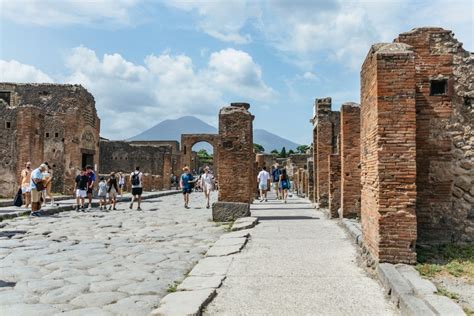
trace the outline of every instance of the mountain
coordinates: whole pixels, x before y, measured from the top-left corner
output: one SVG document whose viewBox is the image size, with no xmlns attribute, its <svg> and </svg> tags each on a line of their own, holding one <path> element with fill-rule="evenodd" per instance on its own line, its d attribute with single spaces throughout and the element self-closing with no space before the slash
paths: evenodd
<svg viewBox="0 0 474 316">
<path fill-rule="evenodd" d="M 204 133 L 214 134 L 218 132 L 216 128 L 193 116 L 186 116 L 172 120 L 165 120 L 145 131 L 127 140 L 174 140 L 181 141 L 181 134 Z M 262 129 L 254 129 L 254 142 L 263 146 L 266 152 L 276 149 L 280 151 L 282 147 L 285 147 L 287 151 L 291 149 L 295 150 L 298 144 Z M 192 148 L 195 150 L 206 149 L 208 152 L 212 152 L 212 146 L 206 143 L 199 143 Z"/>
<path fill-rule="evenodd" d="M 291 149 L 295 151 L 299 144 L 298 144 L 262 129 L 254 129 L 254 142 L 263 146 L 265 150 L 265 152 L 270 153 L 274 149 L 280 151 L 284 146 L 287 152 Z"/>
</svg>

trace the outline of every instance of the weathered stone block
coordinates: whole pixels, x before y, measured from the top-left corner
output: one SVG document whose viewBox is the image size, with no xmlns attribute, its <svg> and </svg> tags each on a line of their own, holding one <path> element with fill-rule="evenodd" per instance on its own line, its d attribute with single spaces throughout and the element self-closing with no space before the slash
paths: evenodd
<svg viewBox="0 0 474 316">
<path fill-rule="evenodd" d="M 213 220 L 219 222 L 226 222 L 235 220 L 239 218 L 244 217 L 250 216 L 250 203 L 230 202 L 217 202 L 212 205 L 212 210 Z"/>
</svg>

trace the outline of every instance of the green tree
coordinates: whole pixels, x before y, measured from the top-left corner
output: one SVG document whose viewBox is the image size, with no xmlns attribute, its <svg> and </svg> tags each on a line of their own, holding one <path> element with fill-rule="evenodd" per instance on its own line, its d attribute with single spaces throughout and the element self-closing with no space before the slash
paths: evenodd
<svg viewBox="0 0 474 316">
<path fill-rule="evenodd" d="M 265 150 L 263 146 L 259 144 L 254 143 L 253 145 L 255 153 L 263 153 Z"/>
<path fill-rule="evenodd" d="M 281 150 L 281 151 L 279 155 L 280 158 L 286 158 L 287 156 L 286 148 L 284 146 Z"/>
<path fill-rule="evenodd" d="M 288 155 L 291 155 L 295 153 L 291 148 L 288 152 Z"/>
<path fill-rule="evenodd" d="M 304 154 L 309 148 L 309 146 L 307 145 L 301 145 L 296 148 L 297 152 Z"/>
<path fill-rule="evenodd" d="M 279 154 L 278 150 L 274 149 L 271 151 L 271 154 L 275 155 L 279 155 Z"/>
</svg>

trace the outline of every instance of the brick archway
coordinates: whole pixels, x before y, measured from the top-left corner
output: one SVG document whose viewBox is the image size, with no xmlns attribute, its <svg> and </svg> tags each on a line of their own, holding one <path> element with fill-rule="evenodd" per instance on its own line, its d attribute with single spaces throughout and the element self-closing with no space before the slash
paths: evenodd
<svg viewBox="0 0 474 316">
<path fill-rule="evenodd" d="M 192 147 L 197 143 L 202 142 L 206 142 L 213 146 L 213 154 L 214 174 L 216 174 L 218 169 L 218 165 L 217 148 L 219 139 L 219 135 L 215 134 L 181 134 L 181 160 L 182 166 L 191 166 L 192 158 Z"/>
</svg>

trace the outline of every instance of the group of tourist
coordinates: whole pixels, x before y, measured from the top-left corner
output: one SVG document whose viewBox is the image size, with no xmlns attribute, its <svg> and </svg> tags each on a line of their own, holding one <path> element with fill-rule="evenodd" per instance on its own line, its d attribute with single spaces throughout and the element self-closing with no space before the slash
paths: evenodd
<svg viewBox="0 0 474 316">
<path fill-rule="evenodd" d="M 285 168 L 281 168 L 277 162 L 272 166 L 271 175 L 267 170 L 266 166 L 263 166 L 257 177 L 258 188 L 260 195 L 260 202 L 268 201 L 267 197 L 267 193 L 272 185 L 277 197 L 277 199 L 282 200 L 287 204 L 288 192 L 291 188 L 291 182 L 289 177 Z"/>
<path fill-rule="evenodd" d="M 211 192 L 215 190 L 216 184 L 215 179 L 213 175 L 210 171 L 210 168 L 206 166 L 203 173 L 199 177 L 195 178 L 191 172 L 189 167 L 185 166 L 181 175 L 179 184 L 183 194 L 184 203 L 184 207 L 189 210 L 189 203 L 190 195 L 193 190 L 198 185 L 204 194 L 206 202 L 206 208 L 210 209 L 210 202 Z"/>
</svg>

